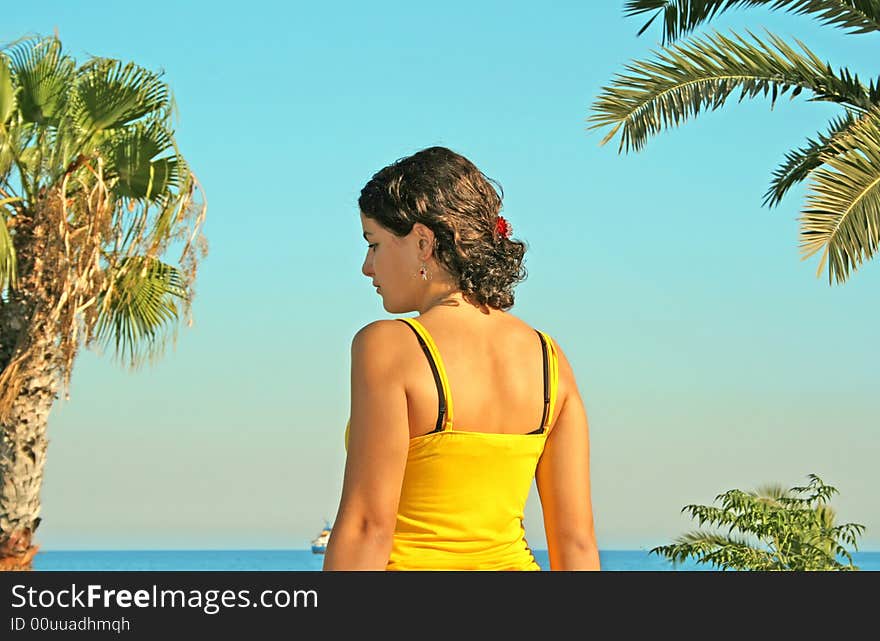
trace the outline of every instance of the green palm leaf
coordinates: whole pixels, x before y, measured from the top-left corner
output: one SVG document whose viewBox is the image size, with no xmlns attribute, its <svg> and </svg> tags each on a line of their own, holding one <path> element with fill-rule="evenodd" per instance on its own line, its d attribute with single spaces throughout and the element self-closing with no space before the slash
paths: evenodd
<svg viewBox="0 0 880 641">
<path fill-rule="evenodd" d="M 665 557 L 674 564 L 679 564 L 692 557 L 698 564 L 707 564 L 717 568 L 740 570 L 764 570 L 772 568 L 777 562 L 771 550 L 763 549 L 741 537 L 725 535 L 716 532 L 699 530 L 687 533 L 677 538 L 675 543 L 667 546 L 658 546 L 650 550 L 650 553 Z"/>
<path fill-rule="evenodd" d="M 610 130 L 600 144 L 605 144 L 622 128 L 620 150 L 640 150 L 651 136 L 668 127 L 675 126 L 705 110 L 714 110 L 722 106 L 734 91 L 740 90 L 739 100 L 770 94 L 772 107 L 778 97 L 791 91 L 791 99 L 805 89 L 813 93 L 811 100 L 840 102 L 862 110 L 871 108 L 869 89 L 862 85 L 857 77 L 844 70 L 837 74 L 825 63 L 798 41 L 804 55 L 800 54 L 775 35 L 768 34 L 772 47 L 750 33 L 752 43 L 735 34 L 733 39 L 716 33 L 706 38 L 694 38 L 683 44 L 666 48 L 655 54 L 657 60 L 633 62 L 625 67 L 631 74 L 619 74 L 611 87 L 605 87 L 593 106 L 589 129 L 611 126 Z"/>
<path fill-rule="evenodd" d="M 60 115 L 65 106 L 69 84 L 74 74 L 75 64 L 73 60 L 62 54 L 60 42 L 55 38 L 32 41 L 24 41 L 9 49 L 9 54 L 12 64 L 12 72 L 20 88 L 18 103 L 23 119 L 27 122 L 57 126 Z"/>
<path fill-rule="evenodd" d="M 827 262 L 829 282 L 845 283 L 851 271 L 875 254 L 880 243 L 880 107 L 855 124 L 833 141 L 834 154 L 822 158 L 826 166 L 813 172 L 806 208 L 802 213 L 800 234 L 802 258 L 806 259 L 823 249 L 817 272 L 819 276 Z"/>
<path fill-rule="evenodd" d="M 17 90 L 14 84 L 7 58 L 0 54 L 0 181 L 6 181 L 8 172 L 15 160 L 11 145 L 13 134 L 6 126 L 16 107 L 16 96 Z"/>
<path fill-rule="evenodd" d="M 824 24 L 842 27 L 854 34 L 880 31 L 880 2 L 876 0 L 628 0 L 625 6 L 625 16 L 632 16 L 655 12 L 639 31 L 640 36 L 657 18 L 662 16 L 663 29 L 662 33 L 663 43 L 672 42 L 694 31 L 699 25 L 732 8 L 741 7 L 767 6 L 774 10 L 782 9 L 791 13 L 813 15 Z"/>
<path fill-rule="evenodd" d="M 179 270 L 152 257 L 146 256 L 134 256 L 122 262 L 119 269 L 109 281 L 110 285 L 99 301 L 99 317 L 95 332 L 99 341 L 105 345 L 113 343 L 117 356 L 127 361 L 133 367 L 160 354 L 169 330 L 175 327 L 178 316 L 178 309 L 174 299 L 187 299 L 184 281 Z"/>
<path fill-rule="evenodd" d="M 784 161 L 773 173 L 773 178 L 770 186 L 764 197 L 764 206 L 777 206 L 791 187 L 807 178 L 811 172 L 823 164 L 823 158 L 835 154 L 835 149 L 832 142 L 850 128 L 857 119 L 853 114 L 848 112 L 845 116 L 834 118 L 830 124 L 827 133 L 819 135 L 818 140 L 808 139 L 806 146 L 787 153 Z"/>
<path fill-rule="evenodd" d="M 72 117 L 77 127 L 89 134 L 103 130 L 121 127 L 151 113 L 163 113 L 170 108 L 170 96 L 168 88 L 158 75 L 132 63 L 124 64 L 120 61 L 103 58 L 98 58 L 81 67 L 76 83 L 71 111 Z"/>
<path fill-rule="evenodd" d="M 101 144 L 101 151 L 107 161 L 108 176 L 118 177 L 117 192 L 120 196 L 133 199 L 155 200 L 163 196 L 170 188 L 179 186 L 183 178 L 183 166 L 176 156 L 157 158 L 157 156 L 175 148 L 169 131 L 156 121 L 140 122 L 118 131 Z"/>
<path fill-rule="evenodd" d="M 4 212 L 0 208 L 0 292 L 4 292 L 8 288 L 14 287 L 16 283 L 16 255 L 14 245 L 6 224 L 6 217 Z"/>
<path fill-rule="evenodd" d="M 12 141 L 14 137 L 13 132 L 6 132 L 0 131 L 0 182 L 8 182 L 10 169 L 15 161 L 15 156 L 13 152 Z"/>
<path fill-rule="evenodd" d="M 165 196 L 157 201 L 157 213 L 154 218 L 153 223 L 149 231 L 148 242 L 153 246 L 164 243 L 164 239 L 179 238 L 177 225 L 189 204 L 189 190 L 193 188 L 191 175 L 188 166 L 183 158 L 178 156 L 175 169 L 181 181 L 176 187 L 177 193 L 166 192 Z"/>
<path fill-rule="evenodd" d="M 0 135 L 4 132 L 6 123 L 14 111 L 16 104 L 15 88 L 12 81 L 12 76 L 6 56 L 0 55 Z"/>
</svg>

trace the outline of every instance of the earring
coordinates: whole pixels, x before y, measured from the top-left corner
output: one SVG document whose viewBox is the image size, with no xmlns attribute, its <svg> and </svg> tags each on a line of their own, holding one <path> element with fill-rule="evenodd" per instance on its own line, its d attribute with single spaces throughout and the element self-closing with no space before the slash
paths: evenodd
<svg viewBox="0 0 880 641">
<path fill-rule="evenodd" d="M 419 275 L 421 276 L 422 280 L 428 280 L 428 276 L 427 267 L 425 263 L 422 263 L 422 264 L 419 270 Z"/>
</svg>

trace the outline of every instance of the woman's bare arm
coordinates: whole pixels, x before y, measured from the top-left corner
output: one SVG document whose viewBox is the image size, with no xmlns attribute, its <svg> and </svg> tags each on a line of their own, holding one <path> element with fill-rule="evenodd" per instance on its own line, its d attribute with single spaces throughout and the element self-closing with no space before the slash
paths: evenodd
<svg viewBox="0 0 880 641">
<path fill-rule="evenodd" d="M 408 414 L 406 396 L 395 346 L 401 343 L 400 323 L 389 320 L 372 322 L 360 330 L 352 340 L 351 361 L 351 407 L 348 449 L 340 504 L 325 554 L 323 570 L 384 570 L 389 559 L 409 444 Z"/>
<path fill-rule="evenodd" d="M 590 455 L 588 422 L 585 408 L 571 367 L 560 347 L 555 344 L 559 362 L 560 391 L 565 390 L 554 425 L 549 435 L 536 472 L 536 482 L 541 502 L 551 570 L 600 570 L 598 547 L 595 535 L 591 496 L 589 456 Z"/>
</svg>

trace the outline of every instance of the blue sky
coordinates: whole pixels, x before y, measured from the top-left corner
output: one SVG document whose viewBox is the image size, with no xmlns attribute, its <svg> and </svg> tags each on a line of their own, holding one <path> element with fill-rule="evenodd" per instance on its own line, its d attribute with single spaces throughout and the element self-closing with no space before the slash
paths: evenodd
<svg viewBox="0 0 880 641">
<path fill-rule="evenodd" d="M 178 103 L 177 142 L 207 192 L 209 253 L 196 284 L 193 321 L 159 364 L 132 374 L 109 357 L 85 350 L 76 363 L 69 401 L 59 401 L 52 413 L 39 542 L 44 549 L 301 548 L 336 511 L 344 464 L 343 431 L 348 412 L 349 346 L 356 329 L 387 314 L 360 269 L 365 250 L 356 198 L 373 171 L 400 157 L 439 143 L 467 156 L 504 187 L 504 214 L 527 245 L 528 279 L 518 287 L 513 313 L 558 339 L 574 367 L 591 422 L 593 495 L 598 540 L 603 549 L 644 548 L 668 542 L 696 525 L 679 512 L 686 503 L 708 503 L 726 489 L 803 484 L 813 472 L 841 491 L 833 503 L 841 520 L 866 524 L 861 549 L 880 549 L 880 427 L 876 407 L 880 265 L 869 261 L 842 287 L 816 277 L 817 259 L 799 260 L 797 220 L 806 189 L 797 187 L 773 211 L 760 206 L 773 169 L 839 111 L 804 99 L 735 103 L 658 136 L 639 154 L 621 155 L 585 122 L 594 98 L 627 61 L 647 56 L 659 43 L 657 30 L 635 37 L 643 21 L 623 18 L 623 2 L 516 3 L 282 3 L 254 1 L 234 9 L 208 2 L 154 2 L 148 14 L 132 3 L 20 3 L 5 12 L 0 41 L 58 30 L 66 51 L 82 62 L 91 54 L 132 60 L 165 74 Z M 713 26 L 799 37 L 821 57 L 870 77 L 877 36 L 850 36 L 805 18 L 752 9 L 730 12 Z M 533 547 L 545 547 L 539 504 L 534 491 L 526 509 L 526 533 Z"/>
</svg>

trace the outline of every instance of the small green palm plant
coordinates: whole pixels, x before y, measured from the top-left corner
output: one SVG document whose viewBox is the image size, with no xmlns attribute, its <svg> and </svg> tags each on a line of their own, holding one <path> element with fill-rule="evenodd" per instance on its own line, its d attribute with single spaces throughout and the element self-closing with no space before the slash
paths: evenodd
<svg viewBox="0 0 880 641">
<path fill-rule="evenodd" d="M 786 571 L 841 571 L 858 569 L 845 545 L 857 550 L 857 537 L 864 532 L 864 525 L 852 523 L 835 525 L 835 513 L 828 503 L 838 489 L 824 483 L 817 475 L 810 474 L 808 485 L 795 487 L 785 490 L 780 486 L 765 486 L 751 493 L 733 489 L 715 497 L 721 506 L 687 505 L 682 510 L 698 521 L 698 528 L 707 525 L 712 529 L 694 531 L 679 537 L 674 544 L 652 548 L 649 553 L 664 557 L 676 567 L 688 559 L 721 570 Z"/>
<path fill-rule="evenodd" d="M 640 151 L 652 137 L 704 112 L 719 109 L 732 98 L 770 97 L 771 106 L 786 93 L 793 99 L 803 93 L 808 101 L 835 103 L 841 111 L 817 137 L 808 139 L 803 147 L 791 150 L 773 173 L 763 204 L 775 207 L 792 186 L 808 179 L 807 200 L 800 217 L 800 250 L 804 260 L 821 251 L 817 277 L 827 265 L 828 284 L 845 282 L 852 272 L 877 253 L 880 242 L 880 81 L 864 82 L 847 68 L 836 70 L 798 40 L 796 48 L 771 32 L 763 36 L 713 33 L 703 36 L 691 35 L 702 25 L 732 8 L 759 6 L 814 17 L 825 25 L 842 28 L 852 34 L 876 35 L 880 28 L 880 0 L 627 0 L 624 11 L 627 16 L 654 14 L 638 33 L 642 34 L 658 17 L 664 46 L 650 59 L 630 62 L 597 97 L 588 120 L 590 129 L 607 128 L 602 145 L 620 133 L 618 152 Z"/>
</svg>

